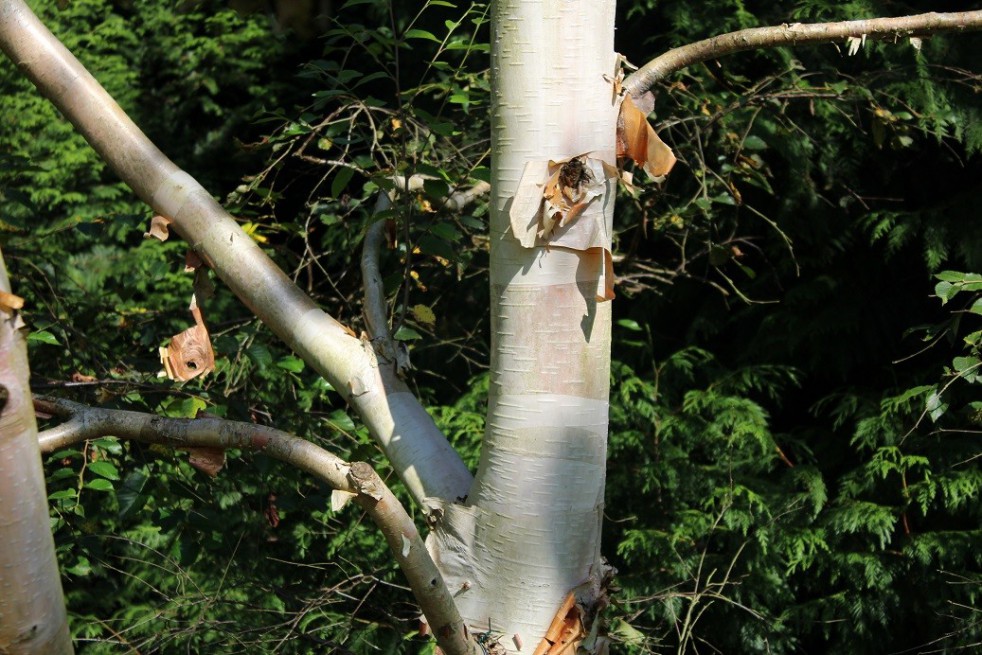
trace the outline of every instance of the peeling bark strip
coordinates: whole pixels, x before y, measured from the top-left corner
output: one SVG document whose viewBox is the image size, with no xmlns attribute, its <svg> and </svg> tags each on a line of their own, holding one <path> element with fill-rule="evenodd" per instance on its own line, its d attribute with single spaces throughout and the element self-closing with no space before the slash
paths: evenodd
<svg viewBox="0 0 982 655">
<path fill-rule="evenodd" d="M 893 18 L 883 18 L 829 23 L 803 24 L 799 23 L 747 29 L 721 35 L 673 49 L 655 58 L 625 80 L 622 87 L 631 95 L 637 98 L 669 75 L 693 64 L 747 50 L 814 43 L 826 43 L 845 40 L 850 37 L 892 38 L 896 39 L 926 36 L 942 32 L 982 30 L 982 10 L 954 13 L 931 13 Z"/>
</svg>

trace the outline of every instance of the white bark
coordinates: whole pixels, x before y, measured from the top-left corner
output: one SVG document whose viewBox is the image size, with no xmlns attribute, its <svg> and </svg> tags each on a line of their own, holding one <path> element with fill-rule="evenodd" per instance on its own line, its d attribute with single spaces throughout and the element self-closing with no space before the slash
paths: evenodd
<svg viewBox="0 0 982 655">
<path fill-rule="evenodd" d="M 579 251 L 552 243 L 524 249 L 511 231 L 509 213 L 526 164 L 585 155 L 614 164 L 617 105 L 610 82 L 615 72 L 613 0 L 498 0 L 492 12 L 493 137 L 491 235 L 492 373 L 487 426 L 479 471 L 465 505 L 451 505 L 431 544 L 466 622 L 474 632 L 491 630 L 504 636 L 500 643 L 510 650 L 533 651 L 568 593 L 598 572 L 605 469 L 609 382 L 610 303 L 596 302 L 598 283 L 604 271 L 603 250 Z M 613 183 L 607 182 L 606 194 L 576 221 L 600 221 L 600 232 L 610 235 Z"/>
<path fill-rule="evenodd" d="M 37 429 L 28 382 L 27 351 L 23 336 L 18 328 L 16 311 L 0 309 L 0 463 L 0 653 L 7 655 L 67 655 L 73 652 L 49 519 L 43 469 L 37 439 Z M 0 291 L 10 294 L 10 287 L 3 261 L 0 255 Z"/>
</svg>

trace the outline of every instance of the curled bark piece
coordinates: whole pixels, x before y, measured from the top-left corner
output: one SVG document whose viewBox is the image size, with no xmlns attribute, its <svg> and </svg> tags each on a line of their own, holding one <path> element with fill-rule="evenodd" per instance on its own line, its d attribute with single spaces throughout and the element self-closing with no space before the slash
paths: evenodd
<svg viewBox="0 0 982 655">
<path fill-rule="evenodd" d="M 169 237 L 169 226 L 171 222 L 171 219 L 161 215 L 155 215 L 151 220 L 149 231 L 144 234 L 144 238 L 155 238 L 162 242 L 166 241 Z"/>
<path fill-rule="evenodd" d="M 549 627 L 544 638 L 532 655 L 573 655 L 580 643 L 586 635 L 582 619 L 582 611 L 576 603 L 575 593 L 571 592 L 566 598 Z"/>
<path fill-rule="evenodd" d="M 191 310 L 195 320 L 195 325 L 173 337 L 169 346 L 160 348 L 160 356 L 168 378 L 174 380 L 187 381 L 214 370 L 214 352 L 211 345 L 210 337 L 196 302 L 193 302 Z"/>
<path fill-rule="evenodd" d="M 661 182 L 674 166 L 676 158 L 670 147 L 662 141 L 647 120 L 646 116 L 635 104 L 631 96 L 626 95 L 623 100 L 618 120 L 617 137 L 618 156 L 630 158 L 639 165 L 656 181 Z"/>
</svg>

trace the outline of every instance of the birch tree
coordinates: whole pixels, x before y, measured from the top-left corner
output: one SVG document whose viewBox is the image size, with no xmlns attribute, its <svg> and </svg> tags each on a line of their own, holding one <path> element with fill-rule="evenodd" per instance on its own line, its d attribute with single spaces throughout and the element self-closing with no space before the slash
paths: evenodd
<svg viewBox="0 0 982 655">
<path fill-rule="evenodd" d="M 378 295 L 378 228 L 369 231 L 362 260 L 367 309 L 365 338 L 333 318 L 294 284 L 201 185 L 161 153 L 20 0 L 1 0 L 0 46 L 74 125 L 126 183 L 271 330 L 344 396 L 386 454 L 429 528 L 426 546 L 412 520 L 369 466 L 345 461 L 292 435 L 216 419 L 176 421 L 85 407 L 55 399 L 39 399 L 38 407 L 66 421 L 39 438 L 44 451 L 103 434 L 213 452 L 233 447 L 265 452 L 320 478 L 336 490 L 335 508 L 352 497 L 378 525 L 408 581 L 436 640 L 445 652 L 604 653 L 609 646 L 600 619 L 613 573 L 602 558 L 601 540 L 608 417 L 611 317 L 615 275 L 611 250 L 615 193 L 626 161 L 634 160 L 637 178 L 663 182 L 675 159 L 645 120 L 653 84 L 691 64 L 748 49 L 856 39 L 913 37 L 982 27 L 982 11 L 816 25 L 785 25 L 724 35 L 665 53 L 632 74 L 614 50 L 615 1 L 499 0 L 492 7 L 492 176 L 490 192 L 492 358 L 487 423 L 478 470 L 472 474 L 411 392 Z M 487 189 L 446 197 L 447 207 L 459 206 Z M 411 189 L 413 179 L 392 180 L 395 188 Z M 36 485 L 15 492 L 44 498 Z M 58 606 L 62 599 L 51 589 L 45 599 Z"/>
</svg>

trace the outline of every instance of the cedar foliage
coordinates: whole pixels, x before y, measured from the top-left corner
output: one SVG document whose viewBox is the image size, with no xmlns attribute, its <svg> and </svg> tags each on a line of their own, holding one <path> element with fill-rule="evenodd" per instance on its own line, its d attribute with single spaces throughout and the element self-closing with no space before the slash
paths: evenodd
<svg viewBox="0 0 982 655">
<path fill-rule="evenodd" d="M 982 641 L 978 402 L 982 233 L 973 209 L 982 167 L 980 38 L 963 35 L 926 39 L 921 48 L 869 41 L 855 57 L 832 45 L 745 53 L 681 72 L 657 88 L 655 121 L 681 161 L 665 186 L 620 194 L 617 221 L 618 268 L 605 552 L 621 573 L 609 625 L 623 652 L 948 652 Z M 474 464 L 481 435 L 487 380 L 486 206 L 480 202 L 456 216 L 435 208 L 448 191 L 488 178 L 486 5 L 431 2 L 424 9 L 374 0 L 345 4 L 319 40 L 303 41 L 279 33 L 262 14 L 238 15 L 220 2 L 35 2 L 43 18 L 168 154 L 233 207 L 253 236 L 316 297 L 353 326 L 361 319 L 356 254 L 364 229 L 374 218 L 391 218 L 396 245 L 382 261 L 398 336 L 412 348 L 415 385 L 452 441 Z M 381 541 L 351 510 L 332 515 L 324 488 L 260 455 L 233 453 L 218 479 L 204 479 L 177 453 L 109 439 L 54 454 L 46 462 L 54 528 L 79 652 L 413 652 L 433 647 L 413 635 L 416 614 Z M 18 293 L 27 297 L 34 388 L 108 406 L 192 417 L 197 410 L 275 425 L 387 470 L 371 441 L 330 388 L 280 345 L 220 287 L 204 307 L 219 358 L 215 375 L 178 386 L 157 379 L 156 348 L 189 324 L 190 276 L 183 273 L 183 245 L 142 240 L 149 215 L 6 61 L 0 68 L 0 207 L 4 249 Z M 631 62 L 722 31 L 783 22 L 832 20 L 944 10 L 937 3 L 715 0 L 703 3 L 640 1 L 622 5 L 618 46 Z M 393 174 L 430 176 L 424 188 L 373 216 L 376 196 Z"/>
</svg>

